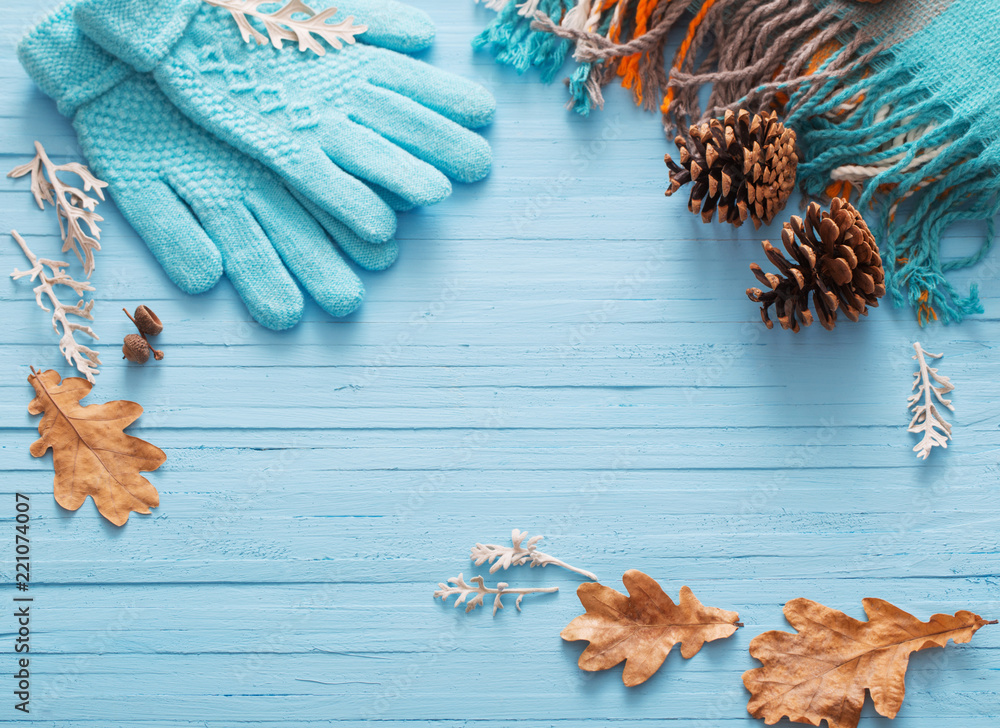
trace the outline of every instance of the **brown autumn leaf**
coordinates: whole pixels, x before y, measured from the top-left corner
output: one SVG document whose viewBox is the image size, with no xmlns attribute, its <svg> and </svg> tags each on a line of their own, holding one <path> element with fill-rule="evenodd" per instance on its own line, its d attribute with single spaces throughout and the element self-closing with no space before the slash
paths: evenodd
<svg viewBox="0 0 1000 728">
<path fill-rule="evenodd" d="M 583 640 L 591 642 L 579 659 L 579 668 L 589 671 L 606 670 L 626 660 L 622 678 L 626 686 L 635 686 L 649 679 L 660 667 L 675 644 L 681 643 L 681 655 L 686 658 L 694 656 L 706 642 L 729 637 L 741 626 L 737 613 L 702 605 L 687 586 L 681 587 L 679 604 L 675 604 L 654 579 L 635 569 L 626 572 L 621 578 L 630 596 L 595 582 L 582 584 L 577 592 L 586 613 L 575 618 L 560 634 L 567 641 Z"/>
<path fill-rule="evenodd" d="M 65 509 L 78 510 L 89 494 L 93 498 L 100 513 L 115 525 L 124 525 L 132 511 L 147 514 L 159 504 L 158 492 L 139 472 L 155 470 L 166 461 L 166 453 L 146 441 L 125 434 L 123 430 L 140 416 L 143 410 L 138 403 L 122 400 L 83 406 L 79 402 L 91 391 L 92 385 L 84 379 L 73 377 L 60 381 L 60 376 L 54 369 L 39 373 L 33 369 L 28 379 L 37 394 L 28 407 L 30 414 L 44 414 L 38 426 L 40 438 L 30 446 L 33 457 L 42 457 L 51 447 L 55 471 L 54 493 L 57 503 Z"/>
<path fill-rule="evenodd" d="M 893 719 L 901 707 L 905 692 L 904 678 L 910 654 L 931 647 L 944 647 L 949 640 L 966 644 L 983 625 L 993 624 L 968 611 L 959 611 L 955 615 L 935 614 L 926 623 L 881 599 L 867 598 L 862 603 L 869 620 L 864 622 L 810 600 L 799 598 L 785 604 L 784 614 L 797 633 L 770 631 L 755 637 L 750 644 L 750 655 L 764 664 L 743 674 L 743 683 L 752 695 L 747 710 L 756 718 L 763 718 L 768 726 L 787 716 L 791 721 L 818 726 L 825 719 L 829 728 L 853 728 L 858 725 L 867 689 L 878 713 Z"/>
</svg>

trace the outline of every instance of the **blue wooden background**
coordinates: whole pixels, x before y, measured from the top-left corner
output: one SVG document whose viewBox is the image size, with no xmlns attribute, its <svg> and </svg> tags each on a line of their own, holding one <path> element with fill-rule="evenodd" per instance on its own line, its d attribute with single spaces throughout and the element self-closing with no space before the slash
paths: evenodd
<svg viewBox="0 0 1000 728">
<path fill-rule="evenodd" d="M 14 491 L 33 497 L 33 689 L 30 721 L 41 726 L 150 728 L 354 725 L 368 718 L 387 728 L 406 726 L 751 726 L 740 674 L 756 665 L 746 650 L 752 636 L 785 626 L 782 604 L 805 596 L 862 618 L 861 598 L 883 597 L 922 617 L 965 609 L 998 618 L 999 422 L 1000 254 L 958 279 L 980 281 L 987 312 L 958 326 L 918 329 L 911 311 L 880 307 L 860 324 L 794 334 L 764 329 L 743 290 L 754 282 L 747 265 L 763 259 L 755 232 L 702 225 L 677 198 L 666 200 L 665 142 L 656 117 L 634 110 L 622 91 L 609 92 L 608 109 L 586 121 L 563 110 L 564 89 L 500 67 L 468 45 L 492 14 L 468 0 L 420 0 L 440 29 L 429 61 L 477 79 L 494 90 L 499 112 L 487 135 L 496 153 L 493 173 L 483 184 L 458 186 L 449 201 L 400 219 L 400 262 L 387 273 L 365 275 L 368 297 L 359 313 L 338 322 L 312 306 L 296 329 L 278 334 L 253 325 L 228 283 L 199 298 L 178 293 L 109 201 L 94 285 L 103 369 L 92 399 L 136 399 L 146 412 L 132 432 L 166 449 L 169 461 L 151 476 L 163 505 L 117 529 L 99 517 L 91 501 L 74 514 L 53 503 L 51 461 L 28 456 L 38 419 L 28 416 L 28 364 L 71 374 L 26 281 L 1 283 L 2 581 L 12 581 Z M 580 611 L 574 575 L 554 569 L 507 572 L 512 585 L 559 585 L 559 594 L 526 597 L 522 611 L 464 613 L 431 599 L 437 581 L 486 572 L 471 565 L 467 552 L 475 541 L 505 543 L 513 526 L 545 535 L 547 550 L 596 573 L 612 587 L 630 567 L 652 574 L 672 596 L 686 583 L 705 603 L 739 611 L 747 627 L 686 661 L 675 651 L 652 679 L 634 690 L 622 687 L 621 668 L 590 675 L 575 666 L 584 643 L 562 643 L 558 632 Z M 898 728 L 993 727 L 1000 716 L 1000 627 L 992 627 L 966 645 L 914 655 Z M 80 158 L 72 130 L 14 61 L 13 44 L 48 2 L 3 0 L 0 136 L 3 170 L 29 159 L 36 138 L 60 161 Z M 940 369 L 955 382 L 954 444 L 923 463 L 914 457 L 906 407 L 915 339 L 946 355 Z M 0 220 L 22 232 L 37 254 L 59 257 L 54 215 L 36 210 L 24 179 L 0 181 Z M 163 362 L 139 367 L 120 360 L 120 342 L 131 326 L 119 309 L 147 302 L 165 321 Z M 13 708 L 13 610 L 4 606 L 0 722 L 25 721 Z M 982 231 L 971 225 L 949 231 L 947 254 L 967 254 Z M 0 272 L 25 265 L 10 239 L 0 246 Z M 888 726 L 868 705 L 862 726 Z"/>
</svg>

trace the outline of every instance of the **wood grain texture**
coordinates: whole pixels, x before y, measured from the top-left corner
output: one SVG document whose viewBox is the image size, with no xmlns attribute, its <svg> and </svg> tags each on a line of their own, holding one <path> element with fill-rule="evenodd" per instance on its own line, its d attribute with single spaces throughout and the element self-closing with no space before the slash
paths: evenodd
<svg viewBox="0 0 1000 728">
<path fill-rule="evenodd" d="M 312 304 L 295 330 L 276 334 L 252 324 L 228 283 L 196 298 L 178 293 L 109 201 L 96 274 L 98 346 L 106 362 L 94 395 L 140 401 L 146 412 L 131 432 L 165 449 L 168 462 L 149 477 L 161 494 L 161 506 L 118 529 L 104 522 L 90 503 L 70 514 L 53 502 L 51 464 L 28 455 L 37 420 L 27 415 L 29 365 L 69 372 L 26 283 L 0 283 L 4 326 L 0 332 L 0 516 L 4 583 L 11 582 L 14 491 L 31 493 L 34 607 L 32 724 L 54 728 L 263 728 L 376 723 L 385 728 L 672 726 L 751 726 L 741 674 L 755 665 L 746 648 L 757 633 L 784 628 L 783 602 L 805 596 L 862 619 L 861 597 L 884 597 L 920 618 L 965 609 L 1000 618 L 1000 467 L 999 254 L 955 279 L 979 282 L 987 312 L 956 327 L 918 329 L 911 311 L 879 307 L 862 324 L 801 333 L 766 331 L 744 293 L 761 250 L 753 230 L 701 225 L 678 198 L 665 199 L 667 145 L 655 117 L 633 109 L 622 91 L 610 91 L 607 110 L 584 120 L 561 109 L 566 91 L 500 67 L 468 46 L 491 13 L 467 0 L 416 0 L 440 26 L 429 61 L 486 83 L 498 97 L 498 118 L 486 132 L 495 152 L 494 171 L 481 185 L 459 186 L 447 202 L 400 218 L 400 262 L 383 274 L 362 274 L 369 293 L 362 309 L 346 320 L 332 320 Z M 676 653 L 646 684 L 627 690 L 618 670 L 584 674 L 576 665 L 583 643 L 563 643 L 558 632 L 580 611 L 574 575 L 554 569 L 507 572 L 516 585 L 559 585 L 559 594 L 526 596 L 522 611 L 464 613 L 431 599 L 437 581 L 481 572 L 466 557 L 474 541 L 502 543 L 514 526 L 546 535 L 545 550 L 595 572 L 616 590 L 626 569 L 641 568 L 673 595 L 686 583 L 707 603 L 738 611 L 747 627 L 684 662 Z M 897 728 L 992 728 L 1000 716 L 1000 628 L 986 628 L 970 644 L 913 655 Z M 14 42 L 49 3 L 4 1 L 0 163 L 7 169 L 30 158 L 35 138 L 60 162 L 80 158 L 72 130 L 14 61 Z M 946 355 L 939 367 L 956 384 L 953 444 L 921 464 L 906 429 L 913 340 Z M 54 216 L 37 211 L 23 181 L 0 180 L 0 217 L 42 255 L 58 251 Z M 118 348 L 131 325 L 119 309 L 147 302 L 167 324 L 157 343 L 167 358 L 143 368 L 119 360 Z M 975 249 L 981 229 L 957 224 L 942 249 L 956 257 Z M 13 242 L 0 244 L 0 272 L 24 265 Z M 0 675 L 0 724 L 19 721 Z M 889 725 L 866 707 L 862 727 Z M 13 672 L 13 656 L 5 645 L 0 674 Z"/>
</svg>

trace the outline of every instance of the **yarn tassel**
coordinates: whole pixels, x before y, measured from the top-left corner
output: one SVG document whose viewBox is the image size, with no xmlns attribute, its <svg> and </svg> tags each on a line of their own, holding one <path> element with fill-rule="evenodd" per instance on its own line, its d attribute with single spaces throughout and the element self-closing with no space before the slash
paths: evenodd
<svg viewBox="0 0 1000 728">
<path fill-rule="evenodd" d="M 818 8 L 808 0 L 707 0 L 689 25 L 688 32 L 675 57 L 661 111 L 667 136 L 685 135 L 690 124 L 721 115 L 728 109 L 745 108 L 755 113 L 783 110 L 791 95 L 802 83 L 815 82 L 817 77 L 836 79 L 848 75 L 873 52 L 881 50 L 872 38 L 856 28 L 852 20 L 829 8 Z M 711 91 L 705 110 L 700 107 L 701 90 L 711 84 Z M 697 70 L 693 65 L 706 46 L 711 49 Z M 845 46 L 839 38 L 852 38 Z"/>
<path fill-rule="evenodd" d="M 576 0 L 507 0 L 504 5 L 502 0 L 488 0 L 487 7 L 500 10 L 495 21 L 473 40 L 473 48 L 478 49 L 488 49 L 499 63 L 513 67 L 520 74 L 532 68 L 540 69 L 544 81 L 551 81 L 562 66 L 571 48 L 571 44 L 562 39 L 532 28 L 531 23 L 536 13 L 561 19 L 576 5 Z"/>
<path fill-rule="evenodd" d="M 601 86 L 596 77 L 595 64 L 591 63 L 584 63 L 579 66 L 567 80 L 567 83 L 571 98 L 566 107 L 584 116 L 588 116 L 594 108 L 603 109 L 604 101 Z"/>
<path fill-rule="evenodd" d="M 531 67 L 540 68 L 545 81 L 551 80 L 572 48 L 574 60 L 579 64 L 567 80 L 571 97 L 568 106 L 583 114 L 603 106 L 603 96 L 600 88 L 616 78 L 633 93 L 636 103 L 651 109 L 659 104 L 667 75 L 663 62 L 663 48 L 669 31 L 691 3 L 686 0 L 528 0 L 524 2 L 508 0 L 492 25 L 473 41 L 474 48 L 490 48 L 499 63 L 511 65 L 523 72 Z M 488 5 L 497 8 L 497 0 L 488 0 Z"/>
<path fill-rule="evenodd" d="M 593 109 L 604 109 L 604 99 L 602 90 L 607 69 L 603 61 L 582 62 L 566 81 L 571 97 L 565 106 L 587 117 Z M 600 0 L 595 0 L 595 4 L 588 17 L 584 32 L 590 35 L 605 36 L 610 32 L 610 27 L 613 19 L 611 13 L 606 13 L 602 24 L 600 12 Z M 572 23 L 565 23 L 566 28 L 572 28 Z"/>
</svg>

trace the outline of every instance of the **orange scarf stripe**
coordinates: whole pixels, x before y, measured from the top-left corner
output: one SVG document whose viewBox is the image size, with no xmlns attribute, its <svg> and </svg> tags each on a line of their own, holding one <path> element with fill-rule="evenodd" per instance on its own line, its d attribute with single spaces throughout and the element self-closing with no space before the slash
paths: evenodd
<svg viewBox="0 0 1000 728">
<path fill-rule="evenodd" d="M 679 69 L 691 47 L 699 26 L 704 20 L 708 12 L 715 2 L 715 0 L 706 0 L 699 11 L 689 25 L 688 31 L 678 50 L 673 67 L 675 69 Z M 674 93 L 672 88 L 668 88 L 661 106 L 661 112 L 667 113 L 674 97 Z"/>
<path fill-rule="evenodd" d="M 621 59 L 616 73 L 623 78 L 622 86 L 635 91 L 637 104 L 641 104 L 643 99 L 641 79 L 639 75 L 639 64 L 642 54 L 638 53 Z M 636 28 L 633 37 L 638 37 L 646 33 L 648 29 L 648 22 L 657 5 L 658 0 L 641 0 L 636 12 Z"/>
</svg>

